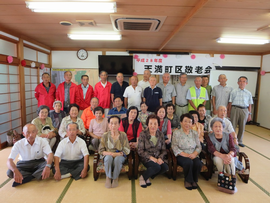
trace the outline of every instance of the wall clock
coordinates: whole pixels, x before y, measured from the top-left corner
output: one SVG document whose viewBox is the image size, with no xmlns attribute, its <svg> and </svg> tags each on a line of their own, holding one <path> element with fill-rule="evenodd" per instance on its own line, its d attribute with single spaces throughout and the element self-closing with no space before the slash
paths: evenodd
<svg viewBox="0 0 270 203">
<path fill-rule="evenodd" d="M 79 49 L 77 52 L 77 56 L 80 60 L 84 60 L 87 59 L 88 55 L 88 52 L 84 49 Z"/>
</svg>

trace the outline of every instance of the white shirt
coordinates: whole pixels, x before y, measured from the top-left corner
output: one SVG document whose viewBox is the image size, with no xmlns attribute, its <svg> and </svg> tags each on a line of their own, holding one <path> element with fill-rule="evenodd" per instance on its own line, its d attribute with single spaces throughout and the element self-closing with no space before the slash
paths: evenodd
<svg viewBox="0 0 270 203">
<path fill-rule="evenodd" d="M 34 142 L 33 145 L 30 145 L 27 140 L 26 138 L 20 140 L 16 142 L 14 146 L 13 146 L 10 154 L 8 158 L 10 158 L 14 160 L 19 153 L 19 160 L 23 161 L 27 161 L 44 158 L 52 152 L 47 140 L 40 137 L 36 137 Z"/>
<path fill-rule="evenodd" d="M 142 91 L 143 93 L 142 87 L 138 86 L 137 85 L 135 89 L 131 86 L 133 85 L 128 86 L 125 90 L 125 91 L 123 95 L 123 97 L 128 98 L 128 109 L 131 106 L 136 106 L 140 112 L 140 104 L 142 100 Z"/>
<path fill-rule="evenodd" d="M 226 118 L 223 119 L 223 120 L 225 124 L 225 129 L 224 127 L 223 132 L 229 133 L 229 134 L 236 131 L 234 129 L 231 122 Z M 218 116 L 213 117 L 213 118 L 209 120 L 209 124 L 208 131 L 211 132 L 212 130 L 210 126 L 212 120 Z"/>
<path fill-rule="evenodd" d="M 78 137 L 76 137 L 75 141 L 72 143 L 69 138 L 70 137 L 67 137 L 60 142 L 56 150 L 55 155 L 57 157 L 64 160 L 79 160 L 83 158 L 84 156 L 89 155 L 87 147 L 85 141 Z"/>
<path fill-rule="evenodd" d="M 138 86 L 142 87 L 143 90 L 147 87 L 151 86 L 150 85 L 149 81 L 146 81 L 146 82 L 143 80 L 142 80 L 138 82 Z"/>
<path fill-rule="evenodd" d="M 105 88 L 107 84 L 107 80 L 105 84 L 103 84 L 100 80 L 101 85 Z"/>
</svg>

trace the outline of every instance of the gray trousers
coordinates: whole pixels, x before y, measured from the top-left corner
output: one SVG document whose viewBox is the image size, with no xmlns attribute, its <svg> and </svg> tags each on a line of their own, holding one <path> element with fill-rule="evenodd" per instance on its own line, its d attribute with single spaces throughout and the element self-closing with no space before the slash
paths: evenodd
<svg viewBox="0 0 270 203">
<path fill-rule="evenodd" d="M 239 128 L 237 136 L 239 144 L 242 144 L 243 142 L 243 137 L 245 129 L 245 126 L 248 118 L 249 112 L 247 108 L 245 109 L 238 108 L 234 106 L 232 106 L 231 110 L 231 114 L 230 116 L 231 120 L 234 130 L 235 130 L 238 124 Z"/>
<path fill-rule="evenodd" d="M 182 115 L 186 113 L 188 113 L 188 106 L 181 107 L 177 105 L 175 105 L 176 107 L 176 112 L 175 112 L 178 116 L 180 121 L 181 114 Z"/>
<path fill-rule="evenodd" d="M 98 150 L 100 142 L 100 139 L 94 138 L 91 140 L 91 143 L 94 149 L 97 150 Z"/>
<path fill-rule="evenodd" d="M 125 157 L 121 156 L 113 157 L 109 155 L 106 155 L 104 158 L 104 163 L 106 176 L 114 180 L 117 179 L 121 171 L 123 163 L 125 162 Z"/>
<path fill-rule="evenodd" d="M 39 159 L 27 161 L 18 161 L 16 165 L 16 166 L 24 178 L 28 176 L 32 176 L 39 180 L 41 177 L 43 171 L 47 163 L 47 161 L 43 158 L 41 159 Z M 14 176 L 13 171 L 12 171 L 9 169 L 8 168 L 7 175 L 10 178 L 14 178 Z"/>
</svg>

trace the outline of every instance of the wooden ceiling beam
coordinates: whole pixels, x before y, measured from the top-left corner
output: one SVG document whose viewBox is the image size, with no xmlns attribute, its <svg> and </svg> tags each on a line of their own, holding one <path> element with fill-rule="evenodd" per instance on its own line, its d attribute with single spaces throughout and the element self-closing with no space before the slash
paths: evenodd
<svg viewBox="0 0 270 203">
<path fill-rule="evenodd" d="M 188 21 L 205 5 L 209 0 L 200 0 L 187 15 L 180 23 L 180 24 L 175 27 L 175 28 L 171 33 L 163 42 L 159 48 L 159 51 L 161 51 L 174 36 L 178 33 L 181 28 L 185 26 Z"/>
</svg>

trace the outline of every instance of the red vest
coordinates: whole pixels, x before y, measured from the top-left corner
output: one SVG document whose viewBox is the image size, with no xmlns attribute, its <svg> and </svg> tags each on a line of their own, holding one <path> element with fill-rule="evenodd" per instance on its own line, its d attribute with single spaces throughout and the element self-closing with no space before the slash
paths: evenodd
<svg viewBox="0 0 270 203">
<path fill-rule="evenodd" d="M 60 83 L 56 91 L 56 100 L 60 100 L 62 103 L 62 109 L 60 110 L 63 110 L 65 98 L 65 85 L 64 87 L 65 82 L 61 83 Z M 77 84 L 76 86 L 76 84 L 71 82 L 70 93 L 70 104 L 75 103 L 76 89 Z"/>
<path fill-rule="evenodd" d="M 53 83 L 49 83 L 51 84 L 51 86 L 48 93 L 47 93 L 46 89 L 43 85 L 43 83 L 40 83 L 35 89 L 35 96 L 38 101 L 38 107 L 42 105 L 46 105 L 47 106 L 52 110 L 53 110 L 53 102 L 55 101 L 56 87 Z"/>
<path fill-rule="evenodd" d="M 80 108 L 80 110 L 83 110 L 90 106 L 90 102 L 92 97 L 94 97 L 94 91 L 92 86 L 90 84 L 89 86 L 86 93 L 85 99 L 84 100 L 83 90 L 81 86 L 81 84 L 79 84 L 78 86 L 77 84 L 76 96 L 76 100 L 75 98 L 76 104 L 78 104 Z"/>
</svg>

